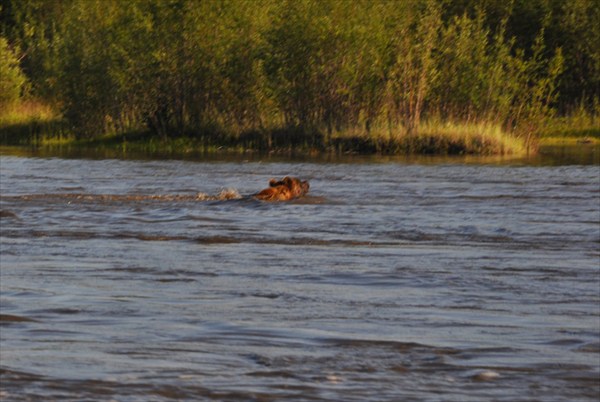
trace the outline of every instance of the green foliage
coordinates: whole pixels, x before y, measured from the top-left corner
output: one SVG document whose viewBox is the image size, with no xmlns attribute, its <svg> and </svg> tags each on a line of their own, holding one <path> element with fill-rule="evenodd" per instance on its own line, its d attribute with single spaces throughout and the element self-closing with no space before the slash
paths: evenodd
<svg viewBox="0 0 600 402">
<path fill-rule="evenodd" d="M 507 132 L 528 139 L 553 115 L 580 105 L 592 114 L 600 96 L 600 7 L 595 0 L 559 2 L 552 0 L 460 0 L 449 2 L 430 0 L 254 0 L 190 1 L 186 0 L 4 0 L 0 15 L 0 33 L 24 53 L 21 65 L 36 95 L 61 108 L 67 122 L 80 139 L 101 135 L 147 130 L 164 139 L 185 135 L 210 144 L 261 138 L 260 143 L 275 147 L 283 135 L 318 148 L 332 146 L 339 133 L 356 133 L 375 144 L 409 137 L 414 145 L 429 120 L 501 127 Z M 2 63 L 15 55 L 2 43 Z"/>
<path fill-rule="evenodd" d="M 443 32 L 439 60 L 443 62 L 439 67 L 440 76 L 435 89 L 435 98 L 441 114 L 447 119 L 472 120 L 477 116 L 481 118 L 488 118 L 497 107 L 499 86 L 506 78 L 506 68 L 502 65 L 493 65 L 499 61 L 502 43 L 490 42 L 490 32 L 484 25 L 483 14 L 480 10 L 474 19 L 465 14 L 453 18 Z M 509 56 L 506 52 L 503 56 L 505 60 Z"/>
<path fill-rule="evenodd" d="M 391 104 L 388 108 L 394 118 L 399 119 L 410 135 L 415 134 L 420 122 L 424 103 L 432 85 L 439 75 L 434 50 L 439 38 L 442 21 L 438 2 L 432 0 L 426 2 L 424 9 L 415 15 L 414 20 L 409 20 L 407 24 L 399 26 L 395 36 L 399 38 L 394 44 L 392 52 L 394 60 L 387 73 L 388 78 L 386 92 L 386 98 L 391 99 Z"/>
<path fill-rule="evenodd" d="M 13 0 L 3 0 L 0 9 L 0 34 L 5 36 L 14 47 L 20 49 L 23 55 L 21 59 L 21 67 L 28 78 L 32 88 L 33 95 L 44 98 L 52 102 L 56 100 L 55 93 L 57 88 L 59 71 L 58 64 L 62 56 L 59 51 L 61 47 L 60 29 L 64 29 L 64 11 L 68 9 L 74 0 L 29 0 L 25 1 Z"/>
<path fill-rule="evenodd" d="M 546 32 L 545 39 L 547 49 L 561 48 L 563 53 L 563 64 L 564 70 L 557 85 L 557 104 L 563 112 L 583 102 L 589 111 L 593 111 L 594 105 L 600 98 L 600 3 L 596 0 L 573 0 L 568 2 L 555 2 L 556 5 L 545 28 Z"/>
<path fill-rule="evenodd" d="M 7 41 L 4 37 L 0 36 L 0 108 L 5 110 L 9 108 L 19 101 L 26 86 L 27 80 L 20 67 L 17 56 L 13 50 L 10 47 Z"/>
</svg>

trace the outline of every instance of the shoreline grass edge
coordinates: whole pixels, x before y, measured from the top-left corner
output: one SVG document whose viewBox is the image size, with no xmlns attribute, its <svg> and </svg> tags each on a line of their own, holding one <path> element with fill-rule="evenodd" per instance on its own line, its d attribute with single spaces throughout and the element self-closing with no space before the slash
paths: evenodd
<svg viewBox="0 0 600 402">
<path fill-rule="evenodd" d="M 505 132 L 499 125 L 485 122 L 465 123 L 448 122 L 436 120 L 425 121 L 420 124 L 416 134 L 409 134 L 400 126 L 378 125 L 367 131 L 358 127 L 328 132 L 319 128 L 277 127 L 233 133 L 212 128 L 199 132 L 187 132 L 183 134 L 165 137 L 144 129 L 125 132 L 78 138 L 64 119 L 43 104 L 32 102 L 0 114 L 0 145 L 9 146 L 13 145 L 40 148 L 71 148 L 117 150 L 121 152 L 162 153 L 176 154 L 218 152 L 223 151 L 239 153 L 250 152 L 323 154 L 442 155 L 506 155 L 515 156 L 535 154 L 539 146 L 551 145 L 600 144 L 600 128 L 589 122 L 583 124 L 575 119 L 563 118 L 548 122 L 528 143 L 525 136 Z"/>
</svg>

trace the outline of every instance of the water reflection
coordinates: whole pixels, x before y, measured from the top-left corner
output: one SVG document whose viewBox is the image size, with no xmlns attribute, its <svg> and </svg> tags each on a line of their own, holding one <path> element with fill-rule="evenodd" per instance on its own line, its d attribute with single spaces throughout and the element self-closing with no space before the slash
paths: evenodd
<svg viewBox="0 0 600 402">
<path fill-rule="evenodd" d="M 63 158 L 151 160 L 180 160 L 225 162 L 229 161 L 270 162 L 301 162 L 324 163 L 404 163 L 437 164 L 451 163 L 468 164 L 526 165 L 535 166 L 584 165 L 600 164 L 600 144 L 577 144 L 575 145 L 563 145 L 543 146 L 536 154 L 517 157 L 508 155 L 500 156 L 457 155 L 449 156 L 417 155 L 363 155 L 347 154 L 341 155 L 316 153 L 312 154 L 277 153 L 243 152 L 210 152 L 164 153 L 124 152 L 112 149 L 88 149 L 77 147 L 36 148 L 12 146 L 0 146 L 0 155 L 9 155 L 29 157 L 58 157 Z"/>
</svg>

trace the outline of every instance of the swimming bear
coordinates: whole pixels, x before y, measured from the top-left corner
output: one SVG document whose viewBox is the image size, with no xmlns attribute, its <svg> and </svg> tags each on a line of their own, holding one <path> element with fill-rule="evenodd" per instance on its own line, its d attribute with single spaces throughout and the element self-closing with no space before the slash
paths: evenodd
<svg viewBox="0 0 600 402">
<path fill-rule="evenodd" d="M 285 201 L 304 196 L 304 195 L 308 193 L 310 187 L 308 181 L 301 181 L 300 179 L 287 176 L 281 180 L 271 179 L 269 182 L 269 188 L 263 190 L 253 195 L 255 198 L 266 201 Z"/>
</svg>

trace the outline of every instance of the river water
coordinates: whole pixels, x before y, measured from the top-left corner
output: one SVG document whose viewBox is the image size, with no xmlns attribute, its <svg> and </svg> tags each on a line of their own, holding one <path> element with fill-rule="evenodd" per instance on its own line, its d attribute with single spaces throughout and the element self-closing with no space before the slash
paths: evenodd
<svg viewBox="0 0 600 402">
<path fill-rule="evenodd" d="M 600 165 L 517 161 L 407 159 L 291 160 L 241 157 L 206 160 L 133 160 L 18 156 L 4 153 L 1 158 L 0 399 L 4 401 L 154 401 L 173 400 L 274 401 L 279 400 L 330 401 L 595 401 L 600 395 Z M 245 197 L 264 188 L 270 178 L 292 175 L 311 181 L 310 196 L 290 203 L 267 203 Z"/>
</svg>

